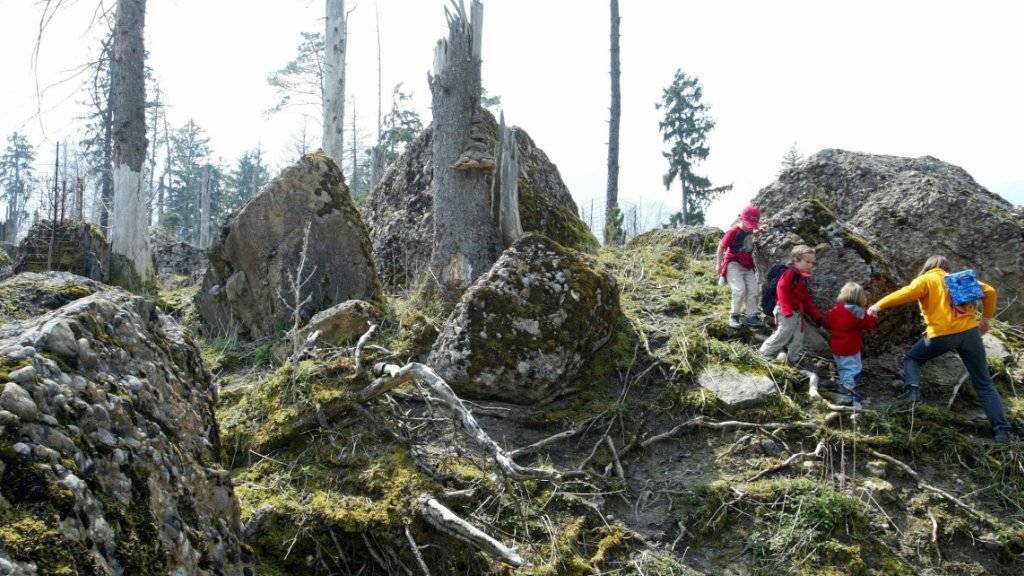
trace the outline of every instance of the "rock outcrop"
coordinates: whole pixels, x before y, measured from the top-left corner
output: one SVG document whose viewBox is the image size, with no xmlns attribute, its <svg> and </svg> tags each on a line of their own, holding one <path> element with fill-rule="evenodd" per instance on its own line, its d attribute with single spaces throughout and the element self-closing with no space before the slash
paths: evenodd
<svg viewBox="0 0 1024 576">
<path fill-rule="evenodd" d="M 7 574 L 197 574 L 252 575 L 241 553 L 239 511 L 229 474 L 218 466 L 219 440 L 214 415 L 216 392 L 197 347 L 182 327 L 148 301 L 116 288 L 97 288 L 83 277 L 78 298 L 42 315 L 0 324 L 0 539 L 0 572 Z M 75 277 L 51 272 L 35 279 L 68 289 Z M 31 285 L 19 276 L 4 283 L 5 290 L 18 291 Z M 18 295 L 18 302 L 36 301 L 33 292 Z"/>
<path fill-rule="evenodd" d="M 443 327 L 427 362 L 459 393 L 471 398 L 494 398 L 521 404 L 541 403 L 575 390 L 579 385 L 574 379 L 585 360 L 607 342 L 620 315 L 618 288 L 614 277 L 590 257 L 562 246 L 539 234 L 527 234 L 506 250 L 488 273 L 480 278 L 465 294 Z"/>
<path fill-rule="evenodd" d="M 274 336 L 281 328 L 292 325 L 290 307 L 295 304 L 288 275 L 296 274 L 303 246 L 304 232 L 308 225 L 309 235 L 303 279 L 303 323 L 320 310 L 350 299 L 360 299 L 375 302 L 383 296 L 370 249 L 369 237 L 337 165 L 320 151 L 305 156 L 295 165 L 286 169 L 238 212 L 222 229 L 218 241 L 209 251 L 209 267 L 195 301 L 205 331 L 210 334 L 235 334 L 253 339 Z"/>
<path fill-rule="evenodd" d="M 433 175 L 431 132 L 429 126 L 386 171 L 381 181 L 371 194 L 364 211 L 381 277 L 387 285 L 396 287 L 408 285 L 429 265 L 433 235 L 432 203 L 433 199 L 432 185 Z M 566 247 L 584 251 L 594 250 L 599 244 L 578 215 L 577 208 L 556 167 L 522 128 L 513 128 L 520 157 L 519 196 L 519 211 L 524 232 L 540 232 Z M 491 114 L 483 110 L 481 114 L 482 135 L 493 148 L 498 138 L 498 126 Z"/>
<path fill-rule="evenodd" d="M 156 261 L 156 270 L 160 284 L 166 288 L 175 289 L 200 283 L 203 279 L 207 266 L 207 258 L 204 250 L 185 242 L 179 241 L 168 235 L 155 233 L 150 236 L 150 245 Z"/>
<path fill-rule="evenodd" d="M 13 271 L 15 274 L 23 272 L 44 272 L 50 270 L 68 271 L 81 276 L 105 282 L 109 279 L 111 251 L 109 243 L 105 240 L 101 231 L 90 223 L 71 220 L 57 223 L 55 229 L 51 222 L 43 220 L 33 226 L 19 245 Z"/>
<path fill-rule="evenodd" d="M 709 226 L 688 226 L 676 228 L 660 229 L 651 230 L 638 235 L 628 242 L 627 249 L 646 246 L 663 245 L 684 250 L 690 254 L 714 254 L 724 233 L 721 229 Z"/>
<path fill-rule="evenodd" d="M 980 185 L 963 169 L 930 157 L 906 158 L 858 153 L 829 149 L 820 152 L 781 174 L 778 180 L 760 191 L 754 201 L 770 218 L 800 200 L 818 201 L 847 229 L 865 240 L 867 249 L 880 255 L 895 270 L 894 279 L 902 284 L 914 277 L 926 258 L 933 254 L 944 254 L 958 267 L 976 269 L 982 278 L 997 287 L 1000 293 L 1000 308 L 1007 307 L 1001 317 L 1016 322 L 1024 321 L 1024 212 Z"/>
</svg>

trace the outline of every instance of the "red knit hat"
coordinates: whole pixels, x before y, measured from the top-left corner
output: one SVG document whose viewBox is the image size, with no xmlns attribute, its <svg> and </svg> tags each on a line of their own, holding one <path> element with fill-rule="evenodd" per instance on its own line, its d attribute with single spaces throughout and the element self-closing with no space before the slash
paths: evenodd
<svg viewBox="0 0 1024 576">
<path fill-rule="evenodd" d="M 740 215 L 741 220 L 744 226 L 748 228 L 754 229 L 758 228 L 760 220 L 761 213 L 759 208 L 752 204 L 748 204 L 742 211 Z"/>
</svg>

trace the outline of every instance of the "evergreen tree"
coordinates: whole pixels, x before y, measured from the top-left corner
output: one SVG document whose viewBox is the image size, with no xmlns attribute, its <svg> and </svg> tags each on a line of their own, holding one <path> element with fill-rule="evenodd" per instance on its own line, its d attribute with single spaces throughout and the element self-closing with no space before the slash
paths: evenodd
<svg viewBox="0 0 1024 576">
<path fill-rule="evenodd" d="M 263 188 L 270 180 L 269 168 L 265 163 L 261 147 L 258 147 L 250 151 L 244 152 L 238 159 L 235 167 L 225 176 L 224 191 L 220 205 L 221 219 L 226 218 L 243 206 Z"/>
<path fill-rule="evenodd" d="M 15 242 L 21 227 L 21 223 L 27 219 L 28 214 L 25 208 L 33 174 L 32 164 L 35 158 L 35 151 L 24 136 L 18 132 L 14 132 L 7 137 L 7 146 L 0 158 L 0 199 L 6 200 L 6 223 L 5 227 L 6 237 L 0 239 L 0 241 Z"/>
<path fill-rule="evenodd" d="M 174 131 L 171 136 L 171 167 L 166 202 L 165 226 L 181 240 L 193 242 L 197 242 L 199 237 L 200 207 L 204 174 L 210 155 L 209 140 L 205 137 L 204 132 L 193 120 L 189 120 L 183 127 Z"/>
<path fill-rule="evenodd" d="M 323 34 L 319 32 L 302 32 L 302 40 L 297 48 L 296 57 L 281 68 L 268 75 L 267 80 L 277 93 L 278 102 L 266 112 L 275 113 L 292 106 L 315 111 L 318 119 L 322 112 L 325 68 L 324 59 L 325 42 Z"/>
<path fill-rule="evenodd" d="M 385 153 L 384 164 L 387 165 L 394 161 L 404 150 L 405 146 L 412 142 L 424 128 L 420 115 L 411 106 L 412 93 L 407 93 L 402 90 L 403 84 L 399 83 L 394 87 L 393 94 L 392 109 L 384 117 L 380 145 Z"/>
<path fill-rule="evenodd" d="M 607 208 L 605 222 L 604 235 L 605 245 L 617 247 L 623 245 L 625 239 L 624 220 L 624 216 L 617 204 Z"/>
<path fill-rule="evenodd" d="M 782 171 L 796 167 L 799 163 L 803 161 L 803 157 L 800 153 L 795 142 L 794 142 L 784 156 L 781 164 L 782 166 Z"/>
<path fill-rule="evenodd" d="M 680 183 L 682 202 L 679 216 L 670 220 L 670 225 L 691 224 L 702 224 L 704 209 L 720 194 L 731 189 L 732 185 L 713 187 L 708 179 L 693 172 L 694 165 L 708 157 L 710 151 L 706 141 L 707 135 L 716 124 L 710 116 L 708 106 L 701 102 L 703 89 L 698 79 L 677 70 L 670 86 L 664 90 L 662 100 L 656 107 L 665 111 L 665 117 L 658 124 L 664 140 L 670 147 L 669 151 L 663 153 L 669 164 L 669 169 L 663 179 L 666 189 L 670 188 L 673 182 L 678 179 Z"/>
</svg>

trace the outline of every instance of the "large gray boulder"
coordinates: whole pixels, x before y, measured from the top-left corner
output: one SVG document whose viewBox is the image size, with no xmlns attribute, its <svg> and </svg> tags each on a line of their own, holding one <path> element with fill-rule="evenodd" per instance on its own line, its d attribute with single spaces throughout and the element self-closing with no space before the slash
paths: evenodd
<svg viewBox="0 0 1024 576">
<path fill-rule="evenodd" d="M 302 308 L 302 324 L 319 311 L 346 300 L 355 299 L 377 302 L 383 296 L 371 253 L 369 237 L 337 165 L 321 151 L 304 156 L 297 164 L 286 169 L 237 213 L 222 229 L 218 242 L 209 250 L 209 267 L 195 301 L 205 332 L 213 335 L 232 334 L 254 339 L 274 336 L 282 329 L 292 324 L 290 306 L 295 304 L 288 275 L 296 275 L 303 245 L 304 229 L 310 228 L 303 278 L 302 299 L 309 298 Z"/>
<path fill-rule="evenodd" d="M 458 392 L 471 398 L 493 398 L 521 404 L 542 403 L 575 390 L 581 385 L 575 378 L 584 362 L 609 339 L 620 315 L 618 287 L 613 276 L 590 257 L 562 246 L 539 234 L 527 234 L 506 250 L 489 272 L 481 277 L 467 291 L 444 325 L 427 362 Z"/>
<path fill-rule="evenodd" d="M 725 233 L 720 228 L 709 226 L 688 225 L 676 228 L 658 229 L 647 231 L 632 238 L 627 245 L 627 249 L 656 246 L 665 246 L 684 250 L 687 254 L 699 255 L 714 254 L 717 249 L 717 245 Z"/>
<path fill-rule="evenodd" d="M 902 283 L 914 277 L 926 258 L 933 254 L 945 254 L 957 268 L 971 267 L 1000 291 L 1000 307 L 1008 307 L 1001 317 L 1014 322 L 1024 321 L 1024 212 L 980 185 L 963 169 L 931 157 L 907 158 L 859 153 L 830 149 L 820 152 L 781 174 L 778 180 L 760 191 L 754 201 L 769 216 L 779 213 L 799 200 L 815 200 L 828 209 L 842 225 L 864 239 L 868 248 L 885 259 L 895 272 L 894 278 Z"/>
<path fill-rule="evenodd" d="M 860 284 L 868 291 L 869 302 L 873 302 L 901 286 L 903 281 L 900 274 L 878 250 L 849 226 L 845 225 L 829 207 L 817 199 L 800 199 L 776 212 L 772 212 L 764 221 L 766 230 L 758 236 L 755 261 L 761 278 L 766 278 L 769 270 L 775 263 L 785 263 L 793 246 L 802 243 L 817 248 L 817 263 L 808 284 L 814 302 L 824 314 L 833 306 L 842 286 L 851 280 Z M 914 338 L 922 331 L 922 325 L 915 307 L 906 306 L 882 315 L 879 326 L 865 336 L 865 348 L 870 352 L 886 349 Z M 828 354 L 828 342 L 813 331 L 808 331 L 808 349 Z"/>
<path fill-rule="evenodd" d="M 401 156 L 388 167 L 381 181 L 372 192 L 363 211 L 371 234 L 374 255 L 384 284 L 395 287 L 410 285 L 429 264 L 433 235 L 432 203 L 433 197 L 432 131 L 429 126 L 409 145 Z M 524 231 L 541 233 L 567 247 L 583 251 L 592 251 L 598 247 L 597 241 L 578 215 L 577 207 L 555 166 L 522 128 L 513 128 L 520 157 L 519 194 L 519 211 Z M 492 147 L 497 143 L 498 126 L 490 112 L 481 111 L 480 133 Z"/>
<path fill-rule="evenodd" d="M 0 531 L 0 572 L 7 574 L 250 574 L 240 541 L 239 508 L 228 473 L 217 464 L 220 447 L 214 412 L 217 391 L 202 363 L 199 349 L 179 324 L 148 301 L 119 289 L 105 288 L 38 316 L 0 324 Z"/>
</svg>

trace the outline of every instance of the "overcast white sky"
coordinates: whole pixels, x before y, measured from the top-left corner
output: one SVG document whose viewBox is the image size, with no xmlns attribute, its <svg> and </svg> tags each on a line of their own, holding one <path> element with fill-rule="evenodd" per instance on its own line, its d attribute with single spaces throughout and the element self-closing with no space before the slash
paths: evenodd
<svg viewBox="0 0 1024 576">
<path fill-rule="evenodd" d="M 701 79 L 718 126 L 710 136 L 711 156 L 700 168 L 716 184 L 734 183 L 735 191 L 712 207 L 708 222 L 726 226 L 745 202 L 775 178 L 782 155 L 794 141 L 805 155 L 827 147 L 906 156 L 931 155 L 965 168 L 983 185 L 1019 204 L 1024 203 L 1024 51 L 1020 42 L 1024 3 L 995 1 L 749 1 L 621 0 L 623 93 L 620 198 L 679 209 L 679 198 L 660 183 L 665 169 L 655 104 L 677 67 Z M 303 125 L 297 112 L 268 118 L 262 113 L 275 102 L 265 77 L 293 57 L 301 31 L 322 30 L 323 0 L 149 0 L 145 42 L 175 125 L 192 118 L 207 131 L 216 154 L 228 161 L 260 143 L 278 168 L 288 158 L 289 142 Z M 604 0 L 485 0 L 483 81 L 490 93 L 500 95 L 508 121 L 524 127 L 557 165 L 581 208 L 605 191 L 608 100 L 608 2 Z M 33 72 L 31 56 L 41 10 L 37 0 L 0 0 L 0 135 L 24 130 L 46 160 L 53 139 L 72 137 L 86 97 L 78 79 L 45 91 L 41 119 L 33 117 L 37 108 L 35 77 L 46 87 L 95 56 L 97 32 L 87 27 L 97 0 L 76 0 L 54 19 L 43 40 L 37 74 Z M 373 11 L 379 5 L 383 39 L 385 106 L 392 86 L 400 80 L 415 93 L 417 109 L 429 120 L 427 77 L 434 42 L 445 34 L 442 0 L 350 0 L 349 91 L 359 109 L 360 123 L 370 129 L 376 115 L 376 46 Z"/>
</svg>

